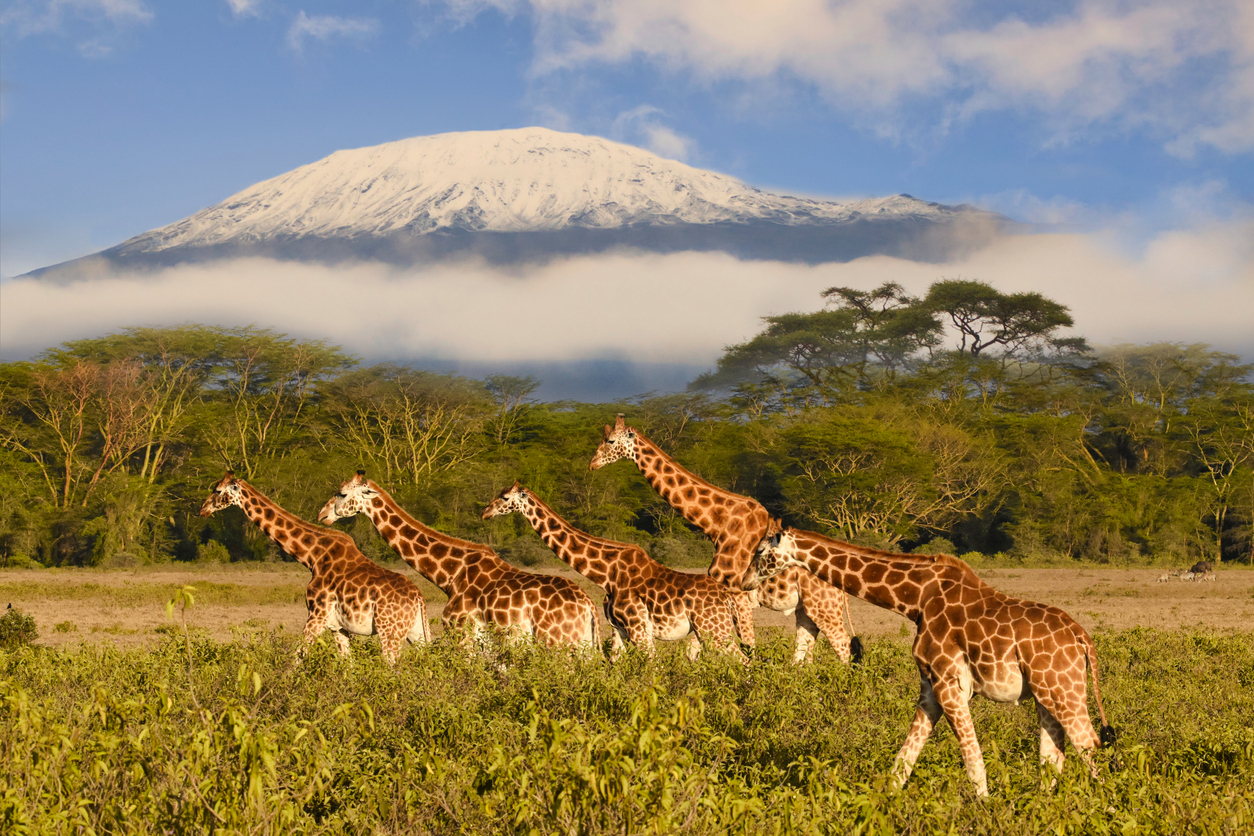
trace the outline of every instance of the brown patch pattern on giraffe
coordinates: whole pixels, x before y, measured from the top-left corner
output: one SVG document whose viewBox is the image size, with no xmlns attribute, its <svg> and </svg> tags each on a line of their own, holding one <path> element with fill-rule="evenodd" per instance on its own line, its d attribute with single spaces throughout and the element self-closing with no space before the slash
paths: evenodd
<svg viewBox="0 0 1254 836">
<path fill-rule="evenodd" d="M 902 555 L 861 547 L 805 531 L 790 529 L 764 539 L 744 580 L 748 587 L 788 567 L 802 567 L 817 577 L 871 603 L 898 612 L 915 623 L 918 629 L 912 652 L 922 678 L 918 708 L 906 740 L 894 761 L 893 776 L 899 786 L 906 782 L 922 748 L 943 713 L 955 731 L 967 774 L 981 797 L 988 794 L 985 766 L 968 707 L 971 696 L 977 693 L 999 702 L 1017 702 L 1034 697 L 1040 724 L 1040 761 L 1062 771 L 1065 741 L 1068 737 L 1096 776 L 1090 750 L 1113 741 L 1115 734 L 1107 723 L 1100 695 L 1095 646 L 1086 631 L 1060 608 L 1009 597 L 986 584 L 963 561 L 948 555 Z M 1101 720 L 1101 735 L 1093 728 L 1087 705 L 1087 671 L 1091 671 L 1094 697 Z"/>
<path fill-rule="evenodd" d="M 407 513 L 390 495 L 361 472 L 342 484 L 339 494 L 326 502 L 317 519 L 324 524 L 365 512 L 391 547 L 409 564 L 449 596 L 442 618 L 447 625 L 496 625 L 512 636 L 530 636 L 545 645 L 581 645 L 594 648 L 598 640 L 596 604 L 577 584 L 566 578 L 530 573 L 508 564 L 487 546 L 448 536 L 428 527 Z"/>
<path fill-rule="evenodd" d="M 611 658 L 617 657 L 626 640 L 653 654 L 655 640 L 679 640 L 689 636 L 688 658 L 696 659 L 703 640 L 733 653 L 746 665 L 750 662 L 734 641 L 733 606 L 727 588 L 710 577 L 679 572 L 654 561 L 638 546 L 593 536 L 574 528 L 529 490 L 516 483 L 499 494 L 483 511 L 484 519 L 520 512 L 557 556 L 606 592 L 605 613 L 614 631 Z"/>
<path fill-rule="evenodd" d="M 588 467 L 593 471 L 622 458 L 632 459 L 648 482 L 670 505 L 705 533 L 715 545 L 715 555 L 707 574 L 727 586 L 732 592 L 738 630 L 745 644 L 755 644 L 752 610 L 758 605 L 796 616 L 796 633 L 793 663 L 803 663 L 820 633 L 828 638 L 843 661 L 857 658 L 861 644 L 846 631 L 847 600 L 843 592 L 808 576 L 802 569 L 779 574 L 754 592 L 743 591 L 741 581 L 762 538 L 779 530 L 779 524 L 757 500 L 718 488 L 685 469 L 633 427 L 626 426 L 623 414 L 617 415 L 614 427 L 605 426 L 602 440 Z"/>
<path fill-rule="evenodd" d="M 363 555 L 348 535 L 316 526 L 284 510 L 258 490 L 228 471 L 200 508 L 199 515 L 205 517 L 233 505 L 242 509 L 245 515 L 285 551 L 311 571 L 312 577 L 306 591 L 308 618 L 303 631 L 304 649 L 325 630 L 333 630 L 340 654 L 349 655 L 349 635 L 379 635 L 385 660 L 392 666 L 404 642 L 427 643 L 430 637 L 425 601 L 419 589 L 405 577 L 377 565 Z"/>
</svg>

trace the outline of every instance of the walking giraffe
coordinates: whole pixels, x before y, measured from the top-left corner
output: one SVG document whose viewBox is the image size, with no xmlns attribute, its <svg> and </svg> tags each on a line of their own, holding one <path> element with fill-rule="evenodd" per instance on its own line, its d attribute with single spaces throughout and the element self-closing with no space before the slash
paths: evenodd
<svg viewBox="0 0 1254 836">
<path fill-rule="evenodd" d="M 404 641 L 426 643 L 430 638 L 425 601 L 419 589 L 405 577 L 376 565 L 361 553 L 347 534 L 314 525 L 288 512 L 246 482 L 227 472 L 200 508 L 199 515 L 205 517 L 233 505 L 242 509 L 245 515 L 286 552 L 311 571 L 312 576 L 306 590 L 306 604 L 309 615 L 303 631 L 304 647 L 313 642 L 324 630 L 333 630 L 340 654 L 349 655 L 349 636 L 379 634 L 386 663 L 393 665 Z"/>
<path fill-rule="evenodd" d="M 654 490 L 713 541 L 716 552 L 707 575 L 729 587 L 737 614 L 737 624 L 742 640 L 752 647 L 755 643 L 752 613 L 755 604 L 795 616 L 796 631 L 793 663 L 803 663 L 820 632 L 828 637 L 843 662 L 861 658 L 861 642 L 846 630 L 847 598 L 841 590 L 831 587 L 798 568 L 789 569 L 772 578 L 751 593 L 742 590 L 740 583 L 762 538 L 779 530 L 779 524 L 758 501 L 721 489 L 691 473 L 634 428 L 628 426 L 620 412 L 613 428 L 608 425 L 588 469 L 595 470 L 620 459 L 631 458 Z"/>
<path fill-rule="evenodd" d="M 821 579 L 875 605 L 898 612 L 918 626 L 912 653 L 922 678 L 918 708 L 906 740 L 894 761 L 893 775 L 898 787 L 904 784 L 934 726 L 943 712 L 957 736 L 966 772 L 981 797 L 988 794 L 985 766 L 968 707 L 971 696 L 978 693 L 995 701 L 1016 703 L 1034 697 L 1040 726 L 1040 759 L 1062 772 L 1065 738 L 1069 738 L 1096 777 L 1091 749 L 1114 742 L 1114 730 L 1107 724 L 1100 694 L 1095 646 L 1086 631 L 1061 609 L 1010 597 L 985 584 L 962 560 L 946 555 L 907 555 L 884 552 L 830 539 L 819 534 L 788 528 L 763 540 L 743 581 L 748 588 L 788 566 L 801 566 Z M 1086 662 L 1092 674 L 1093 691 L 1102 724 L 1100 735 L 1093 728 L 1087 706 Z"/>
<path fill-rule="evenodd" d="M 485 508 L 482 517 L 486 519 L 516 512 L 522 514 L 557 556 L 606 592 L 604 611 L 614 631 L 610 658 L 615 658 L 623 648 L 624 639 L 643 648 L 652 657 L 655 639 L 673 641 L 689 636 L 688 657 L 694 660 L 700 652 L 702 639 L 729 650 L 746 665 L 750 662 L 734 641 L 733 610 L 727 588 L 708 577 L 675 571 L 650 558 L 639 546 L 596 537 L 575 529 L 532 492 L 516 483 L 503 491 Z"/>
<path fill-rule="evenodd" d="M 486 622 L 500 627 L 514 635 L 528 635 L 547 645 L 570 644 L 595 648 L 598 638 L 596 607 L 590 597 L 574 582 L 566 578 L 528 573 L 506 563 L 489 547 L 442 534 L 414 519 L 383 489 L 361 472 L 342 484 L 339 494 L 328 500 L 317 518 L 327 524 L 365 512 L 385 540 L 405 561 L 449 596 L 442 615 L 445 625 L 471 624 L 478 633 Z"/>
</svg>

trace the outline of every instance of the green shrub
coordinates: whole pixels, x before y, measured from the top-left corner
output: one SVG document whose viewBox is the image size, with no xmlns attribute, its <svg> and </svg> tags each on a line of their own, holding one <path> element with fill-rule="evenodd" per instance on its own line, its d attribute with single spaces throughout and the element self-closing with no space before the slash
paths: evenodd
<svg viewBox="0 0 1254 836">
<path fill-rule="evenodd" d="M 10 606 L 0 618 L 0 648 L 12 649 L 33 643 L 38 637 L 35 619 Z"/>
<path fill-rule="evenodd" d="M 211 539 L 199 545 L 197 549 L 197 561 L 204 563 L 225 564 L 230 562 L 231 558 L 229 551 L 223 544 L 216 540 Z"/>
</svg>

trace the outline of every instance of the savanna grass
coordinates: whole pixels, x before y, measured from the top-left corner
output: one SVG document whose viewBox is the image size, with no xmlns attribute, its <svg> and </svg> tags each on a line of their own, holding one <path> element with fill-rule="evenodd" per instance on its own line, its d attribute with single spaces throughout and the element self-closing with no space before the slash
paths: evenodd
<svg viewBox="0 0 1254 836">
<path fill-rule="evenodd" d="M 354 641 L 354 658 L 343 661 L 322 641 L 296 666 L 292 637 L 263 631 L 223 644 L 199 636 L 171 635 L 153 650 L 19 648 L 0 655 L 0 825 L 7 832 L 507 833 L 1242 833 L 1254 828 L 1254 634 L 1135 630 L 1097 635 L 1104 701 L 1121 738 L 1116 748 L 1098 753 L 1102 777 L 1095 782 L 1072 755 L 1056 788 L 1044 790 L 1037 762 L 1035 711 L 977 701 L 972 705 L 990 776 L 991 800 L 975 800 L 948 726 L 937 728 L 904 792 L 890 792 L 885 776 L 913 713 L 919 678 L 904 643 L 869 641 L 863 665 L 848 668 L 825 646 L 812 664 L 794 669 L 784 637 L 766 636 L 750 670 L 717 653 L 691 663 L 671 644 L 652 662 L 631 651 L 619 662 L 525 645 L 468 654 L 456 634 L 405 653 L 394 671 L 383 665 L 375 640 Z"/>
</svg>

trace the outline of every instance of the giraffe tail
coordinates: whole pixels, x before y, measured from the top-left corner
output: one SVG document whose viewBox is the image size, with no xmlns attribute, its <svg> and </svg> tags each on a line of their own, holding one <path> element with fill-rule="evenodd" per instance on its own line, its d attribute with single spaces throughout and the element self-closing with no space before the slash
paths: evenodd
<svg viewBox="0 0 1254 836">
<path fill-rule="evenodd" d="M 852 616 L 849 605 L 849 596 L 841 590 L 840 594 L 844 596 L 843 618 L 850 638 L 849 650 L 850 650 L 851 663 L 856 665 L 861 664 L 864 653 L 864 649 L 863 644 L 860 639 L 855 633 L 852 621 Z"/>
<path fill-rule="evenodd" d="M 1100 746 L 1105 747 L 1113 746 L 1117 738 L 1116 731 L 1107 721 L 1100 693 L 1099 682 L 1099 671 L 1097 662 L 1095 645 L 1088 633 L 1081 629 L 1078 634 L 1083 643 L 1092 679 L 1094 698 L 1098 708 L 1101 725 L 1099 733 Z"/>
</svg>

